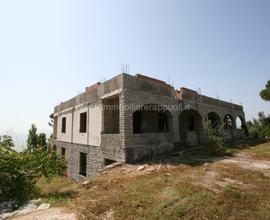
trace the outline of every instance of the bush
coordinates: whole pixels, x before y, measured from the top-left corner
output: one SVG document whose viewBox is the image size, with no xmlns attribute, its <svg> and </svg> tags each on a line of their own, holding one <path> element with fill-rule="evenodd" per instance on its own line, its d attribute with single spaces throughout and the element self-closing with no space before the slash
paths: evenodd
<svg viewBox="0 0 270 220">
<path fill-rule="evenodd" d="M 1 148 L 0 153 L 0 202 L 7 201 L 12 201 L 16 200 L 16 203 L 22 203 L 29 193 L 30 189 L 31 189 L 27 181 L 26 175 L 22 172 L 21 168 L 23 165 L 21 156 L 18 153 L 14 152 L 4 151 Z"/>
<path fill-rule="evenodd" d="M 249 135 L 250 137 L 255 139 L 259 138 L 260 134 L 259 128 L 255 127 L 250 127 L 249 130 Z"/>
<path fill-rule="evenodd" d="M 218 128 L 213 128 L 212 124 L 210 120 L 206 120 L 203 122 L 203 126 L 206 134 L 207 141 L 206 142 L 206 148 L 209 154 L 216 156 L 223 156 L 225 153 L 227 149 L 225 145 L 224 138 L 220 135 L 223 125 L 222 125 Z"/>
<path fill-rule="evenodd" d="M 35 191 L 35 185 L 38 180 L 43 176 L 49 180 L 53 178 L 54 176 L 63 175 L 66 167 L 64 160 L 57 156 L 55 152 L 48 153 L 42 148 L 37 148 L 33 151 L 27 151 L 19 153 L 9 148 L 0 145 L 0 202 L 7 201 L 11 201 L 15 202 L 16 206 L 20 206 L 25 202 L 32 196 Z"/>
<path fill-rule="evenodd" d="M 227 149 L 225 146 L 223 138 L 217 137 L 212 137 L 208 139 L 207 144 L 207 149 L 210 154 L 216 156 L 223 156 L 225 153 Z"/>
<path fill-rule="evenodd" d="M 259 112 L 258 115 L 258 119 L 253 119 L 253 121 L 251 121 L 247 122 L 247 126 L 250 138 L 261 138 L 270 137 L 270 115 L 265 116 L 264 112 Z"/>
<path fill-rule="evenodd" d="M 262 126 L 261 131 L 261 136 L 265 138 L 266 137 L 270 137 L 270 128 L 266 127 L 267 126 Z"/>
</svg>

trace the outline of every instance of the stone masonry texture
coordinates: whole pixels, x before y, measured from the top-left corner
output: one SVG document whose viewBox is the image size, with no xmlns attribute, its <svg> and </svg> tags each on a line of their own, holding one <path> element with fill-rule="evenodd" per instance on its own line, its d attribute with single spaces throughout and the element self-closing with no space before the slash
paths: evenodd
<svg viewBox="0 0 270 220">
<path fill-rule="evenodd" d="M 205 139 L 205 135 L 202 126 L 202 120 L 209 118 L 219 125 L 226 123 L 226 128 L 223 133 L 224 137 L 230 139 L 245 138 L 244 123 L 245 125 L 245 115 L 242 106 L 201 95 L 195 91 L 185 88 L 176 89 L 164 82 L 160 80 L 141 75 L 134 76 L 123 73 L 107 81 L 86 88 L 83 93 L 67 101 L 62 103 L 54 108 L 54 132 L 53 137 L 49 142 L 50 148 L 56 147 L 57 153 L 61 154 L 63 147 L 65 150 L 65 158 L 67 162 L 67 175 L 76 181 L 85 178 L 79 174 L 81 165 L 80 157 L 80 153 L 84 153 L 87 155 L 86 166 L 86 177 L 90 177 L 97 175 L 105 167 L 105 160 L 127 163 L 132 163 L 158 155 L 167 153 L 178 148 L 195 146 L 204 143 Z M 80 121 L 78 115 L 83 112 L 87 113 L 87 133 L 80 133 L 78 129 Z M 61 132 L 61 120 L 65 116 L 67 121 L 65 133 Z M 150 106 L 157 106 L 158 109 L 148 111 L 144 108 Z M 243 127 L 237 127 L 236 121 L 237 117 L 241 122 Z M 141 132 L 135 132 L 135 127 Z"/>
</svg>

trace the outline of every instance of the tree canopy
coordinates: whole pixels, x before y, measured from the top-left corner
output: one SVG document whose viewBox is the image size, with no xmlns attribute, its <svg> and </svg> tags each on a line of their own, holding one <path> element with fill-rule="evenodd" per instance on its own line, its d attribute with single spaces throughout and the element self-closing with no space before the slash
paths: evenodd
<svg viewBox="0 0 270 220">
<path fill-rule="evenodd" d="M 39 134 L 37 133 L 37 129 L 35 125 L 36 124 L 32 124 L 30 130 L 29 128 L 29 132 L 27 140 L 27 144 L 28 150 L 32 150 L 38 147 L 40 147 L 46 149 L 47 149 L 47 138 L 45 133 L 41 133 Z"/>
<path fill-rule="evenodd" d="M 263 89 L 260 93 L 261 98 L 265 100 L 266 101 L 270 101 L 270 80 L 268 80 L 267 85 L 266 83 L 265 89 Z"/>
<path fill-rule="evenodd" d="M 254 138 L 258 138 L 258 137 L 262 138 L 266 137 L 270 137 L 270 115 L 265 115 L 265 113 L 263 112 L 259 112 L 258 115 L 258 119 L 254 119 L 251 121 L 247 122 L 247 126 L 249 131 L 250 136 Z"/>
<path fill-rule="evenodd" d="M 20 205 L 30 198 L 35 191 L 35 185 L 38 180 L 43 177 L 50 179 L 57 175 L 63 175 L 66 167 L 66 164 L 64 160 L 54 152 L 48 153 L 45 148 L 38 146 L 35 148 L 21 152 L 18 152 L 12 149 L 14 145 L 11 137 L 7 136 L 1 136 L 0 141 L 0 203 L 4 201 L 10 201 L 15 202 L 16 205 Z"/>
<path fill-rule="evenodd" d="M 53 127 L 54 125 L 54 113 L 53 113 L 49 115 L 50 121 L 48 123 L 49 126 Z"/>
<path fill-rule="evenodd" d="M 11 136 L 5 135 L 1 136 L 0 137 L 0 145 L 1 147 L 6 149 L 10 149 L 14 147 L 14 144 L 12 139 Z"/>
</svg>

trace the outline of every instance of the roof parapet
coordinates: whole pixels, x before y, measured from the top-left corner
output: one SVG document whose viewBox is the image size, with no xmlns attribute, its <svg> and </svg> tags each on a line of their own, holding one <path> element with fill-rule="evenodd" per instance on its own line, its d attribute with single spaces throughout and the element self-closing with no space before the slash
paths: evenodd
<svg viewBox="0 0 270 220">
<path fill-rule="evenodd" d="M 98 82 L 90 86 L 85 88 L 85 91 L 90 91 L 97 88 L 97 86 L 98 88 L 100 84 L 101 86 L 101 82 Z"/>
<path fill-rule="evenodd" d="M 146 80 L 155 82 L 160 84 L 167 85 L 168 85 L 166 82 L 161 80 L 150 77 L 140 74 L 136 74 L 135 77 L 137 77 L 137 78 Z"/>
<path fill-rule="evenodd" d="M 180 89 L 180 93 L 182 91 L 183 92 L 187 91 L 187 92 L 195 94 L 198 94 L 198 92 L 194 90 L 184 87 L 181 87 Z"/>
<path fill-rule="evenodd" d="M 189 98 L 190 96 L 195 97 L 198 95 L 198 92 L 194 90 L 183 87 L 181 87 L 180 90 L 176 90 L 175 93 L 175 94 L 176 99 L 182 100 L 183 99 L 185 94 L 187 94 Z"/>
</svg>

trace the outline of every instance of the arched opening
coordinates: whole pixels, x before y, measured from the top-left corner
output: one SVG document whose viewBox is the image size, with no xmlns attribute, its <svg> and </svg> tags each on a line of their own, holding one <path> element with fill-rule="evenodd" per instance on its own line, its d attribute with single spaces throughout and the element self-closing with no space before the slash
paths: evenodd
<svg viewBox="0 0 270 220">
<path fill-rule="evenodd" d="M 145 105 L 141 108 L 133 113 L 133 132 L 134 134 L 147 133 L 162 133 L 169 132 L 171 131 L 172 121 L 172 117 L 169 111 L 165 110 L 163 107 L 156 104 L 149 104 Z"/>
<path fill-rule="evenodd" d="M 244 120 L 241 116 L 237 116 L 236 121 L 236 128 L 239 129 L 243 129 L 244 124 L 245 124 Z"/>
<path fill-rule="evenodd" d="M 218 114 L 214 112 L 210 112 L 209 114 L 208 112 L 207 118 L 211 123 L 212 128 L 219 128 L 221 124 L 221 120 Z"/>
<path fill-rule="evenodd" d="M 53 151 L 56 152 L 57 148 L 55 144 L 53 147 Z"/>
<path fill-rule="evenodd" d="M 199 144 L 201 139 L 202 125 L 202 117 L 196 110 L 190 109 L 182 112 L 179 117 L 179 124 L 180 138 L 180 142 L 186 144 L 194 145 Z"/>
<path fill-rule="evenodd" d="M 223 123 L 224 121 L 224 129 L 228 130 L 232 130 L 234 127 L 234 122 L 233 117 L 229 114 L 227 114 L 224 118 Z"/>
</svg>

